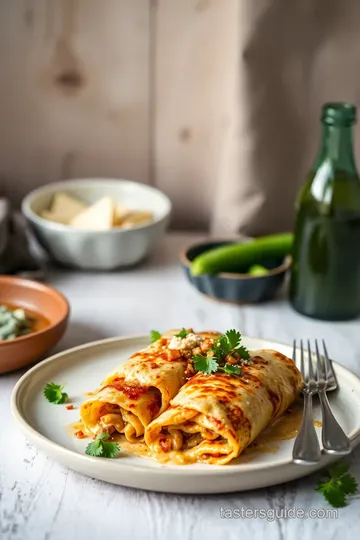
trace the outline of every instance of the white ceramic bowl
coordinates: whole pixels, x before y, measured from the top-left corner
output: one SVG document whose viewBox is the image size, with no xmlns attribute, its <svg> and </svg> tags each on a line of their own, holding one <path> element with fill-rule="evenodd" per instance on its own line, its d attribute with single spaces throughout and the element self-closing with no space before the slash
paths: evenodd
<svg viewBox="0 0 360 540">
<path fill-rule="evenodd" d="M 147 256 L 156 244 L 161 241 L 167 227 L 171 211 L 171 203 L 167 196 L 155 188 L 139 183 L 126 180 L 120 180 L 101 178 L 69 180 L 50 184 L 39 188 L 33 191 L 25 197 L 22 203 L 22 210 L 28 222 L 39 242 L 54 260 L 63 264 L 83 269 L 100 270 L 111 270 L 116 268 L 129 266 L 137 263 Z M 44 219 L 38 213 L 49 207 L 53 195 L 57 192 L 65 192 L 92 204 L 104 196 L 111 196 L 125 205 L 135 209 L 152 211 L 155 219 L 150 223 L 127 229 L 115 228 L 108 231 L 90 231 L 80 230 Z"/>
</svg>

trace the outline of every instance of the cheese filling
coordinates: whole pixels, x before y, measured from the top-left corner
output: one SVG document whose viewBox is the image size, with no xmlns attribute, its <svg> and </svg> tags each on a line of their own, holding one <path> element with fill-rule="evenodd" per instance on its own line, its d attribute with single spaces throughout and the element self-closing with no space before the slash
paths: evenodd
<svg viewBox="0 0 360 540">
<path fill-rule="evenodd" d="M 160 452 L 181 451 L 185 451 L 194 448 L 199 445 L 204 441 L 224 440 L 219 434 L 207 428 L 192 422 L 187 422 L 183 424 L 175 426 L 167 426 L 166 428 L 162 428 L 159 438 L 155 442 L 153 449 Z"/>
<path fill-rule="evenodd" d="M 109 435 L 113 435 L 117 433 L 124 434 L 126 438 L 129 442 L 135 442 L 144 432 L 144 428 L 137 416 L 130 412 L 125 410 L 118 405 L 110 404 L 104 404 L 101 411 L 101 415 L 96 425 L 92 431 L 95 436 L 101 433 L 108 433 Z"/>
</svg>

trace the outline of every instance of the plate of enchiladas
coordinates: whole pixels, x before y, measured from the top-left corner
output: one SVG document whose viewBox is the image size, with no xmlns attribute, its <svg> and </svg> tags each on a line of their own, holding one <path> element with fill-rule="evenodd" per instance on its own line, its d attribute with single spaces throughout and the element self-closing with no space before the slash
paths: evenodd
<svg viewBox="0 0 360 540">
<path fill-rule="evenodd" d="M 82 474 L 122 486 L 170 493 L 201 494 L 243 491 L 286 482 L 306 475 L 331 463 L 336 457 L 323 453 L 319 464 L 304 466 L 292 463 L 292 447 L 302 419 L 302 376 L 292 360 L 292 347 L 266 340 L 242 336 L 236 329 L 224 333 L 183 328 L 162 333 L 153 330 L 149 336 L 136 336 L 107 339 L 80 346 L 58 354 L 33 367 L 17 383 L 12 394 L 12 411 L 23 432 L 37 447 L 62 464 Z M 333 362 L 340 389 L 329 394 L 332 411 L 355 447 L 360 439 L 360 379 L 338 363 Z M 321 442 L 321 413 L 319 405 L 314 401 L 314 424 Z"/>
</svg>

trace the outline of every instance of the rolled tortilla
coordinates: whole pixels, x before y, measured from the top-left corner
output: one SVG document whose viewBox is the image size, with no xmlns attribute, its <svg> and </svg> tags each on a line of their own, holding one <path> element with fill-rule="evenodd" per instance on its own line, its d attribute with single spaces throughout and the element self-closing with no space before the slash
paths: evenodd
<svg viewBox="0 0 360 540">
<path fill-rule="evenodd" d="M 174 337 L 175 330 L 169 332 L 153 344 L 131 356 L 126 362 L 122 364 L 106 379 L 102 382 L 101 387 L 93 396 L 81 405 L 80 412 L 84 433 L 89 436 L 94 436 L 104 432 L 111 434 L 123 433 L 129 442 L 134 442 L 143 435 L 145 427 L 168 407 L 170 401 L 178 392 L 181 387 L 186 381 L 188 364 L 192 355 L 193 348 L 200 343 L 208 343 L 209 348 L 219 334 L 210 332 L 192 333 L 182 341 Z M 176 346 L 178 340 L 180 349 L 174 348 L 174 338 Z"/>
<path fill-rule="evenodd" d="M 147 426 L 145 433 L 145 442 L 149 446 L 153 456 L 161 461 L 172 461 L 176 463 L 184 463 L 202 462 L 210 464 L 225 464 L 238 456 L 272 421 L 283 413 L 294 402 L 302 387 L 302 377 L 292 360 L 275 350 L 258 350 L 250 352 L 250 362 L 242 365 L 242 376 L 217 373 L 209 375 L 198 373 L 186 383 L 172 401 L 168 409 Z"/>
</svg>

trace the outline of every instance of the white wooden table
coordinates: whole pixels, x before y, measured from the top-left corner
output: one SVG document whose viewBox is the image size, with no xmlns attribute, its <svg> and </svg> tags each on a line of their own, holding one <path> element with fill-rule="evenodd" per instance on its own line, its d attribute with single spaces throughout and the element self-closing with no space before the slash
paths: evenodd
<svg viewBox="0 0 360 540">
<path fill-rule="evenodd" d="M 75 540 L 115 538 L 121 540 L 158 540 L 162 538 L 189 540 L 225 538 L 231 540 L 252 538 L 261 539 L 310 539 L 319 534 L 321 538 L 357 538 L 360 525 L 360 498 L 352 498 L 348 507 L 340 510 L 337 519 L 225 519 L 220 517 L 220 508 L 279 509 L 297 507 L 307 512 L 310 508 L 329 508 L 322 497 L 314 491 L 317 475 L 279 486 L 245 493 L 210 496 L 178 496 L 139 491 L 115 486 L 85 477 L 64 468 L 41 453 L 23 437 L 11 417 L 9 403 L 12 388 L 22 373 L 17 372 L 0 377 L 0 540 Z M 61 350 L 86 342 L 117 335 L 148 333 L 150 328 L 162 330 L 173 327 L 192 326 L 197 329 L 227 329 L 235 326 L 245 334 L 290 343 L 294 337 L 325 337 L 332 356 L 360 376 L 360 320 L 343 323 L 323 323 L 302 317 L 293 311 L 284 298 L 267 304 L 242 307 L 215 303 L 202 296 L 188 284 L 179 265 L 177 255 L 181 246 L 193 241 L 196 237 L 176 234 L 168 236 L 165 245 L 144 265 L 130 271 L 102 274 L 78 273 L 58 270 L 51 273 L 49 282 L 67 295 L 72 307 L 71 322 L 66 335 L 56 350 Z M 353 473 L 360 482 L 360 446 L 349 459 Z"/>
</svg>

